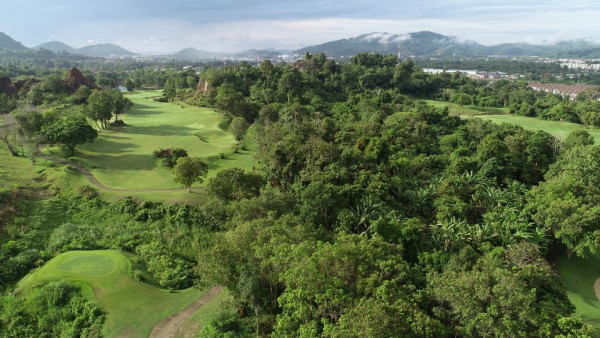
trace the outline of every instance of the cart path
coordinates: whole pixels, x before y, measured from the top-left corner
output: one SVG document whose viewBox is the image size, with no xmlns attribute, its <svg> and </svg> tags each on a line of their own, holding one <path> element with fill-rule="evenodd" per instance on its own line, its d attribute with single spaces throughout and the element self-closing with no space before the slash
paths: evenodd
<svg viewBox="0 0 600 338">
<path fill-rule="evenodd" d="M 126 189 L 109 187 L 103 184 L 96 179 L 90 171 L 83 166 L 74 162 L 66 160 L 59 159 L 52 157 L 44 155 L 40 155 L 40 158 L 57 163 L 61 164 L 70 165 L 76 169 L 88 179 L 91 184 L 100 189 L 111 191 L 131 193 L 145 193 L 177 191 L 187 191 L 187 188 L 175 188 L 153 189 Z M 192 191 L 200 191 L 205 189 L 202 187 L 192 188 Z"/>
<path fill-rule="evenodd" d="M 191 304 L 184 309 L 167 317 L 158 323 L 153 329 L 148 338 L 173 338 L 188 318 L 201 308 L 207 303 L 212 300 L 222 292 L 222 286 L 218 286 L 212 288 Z"/>
</svg>

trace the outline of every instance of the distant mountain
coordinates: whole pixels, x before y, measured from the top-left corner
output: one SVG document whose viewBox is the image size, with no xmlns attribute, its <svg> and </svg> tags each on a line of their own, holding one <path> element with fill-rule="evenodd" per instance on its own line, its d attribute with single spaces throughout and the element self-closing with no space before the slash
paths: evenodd
<svg viewBox="0 0 600 338">
<path fill-rule="evenodd" d="M 16 41 L 9 36 L 2 32 L 0 32 L 0 49 L 13 50 L 27 50 L 28 48 L 24 46 L 19 42 Z"/>
<path fill-rule="evenodd" d="M 264 50 L 250 49 L 248 50 L 247 50 L 232 54 L 231 56 L 235 58 L 260 58 L 267 59 L 274 58 L 282 54 L 277 51 L 271 50 Z"/>
<path fill-rule="evenodd" d="M 321 52 L 333 57 L 350 56 L 365 52 L 375 52 L 383 54 L 397 54 L 403 57 L 437 57 L 441 58 L 450 57 L 479 57 L 492 55 L 515 56 L 567 56 L 578 55 L 587 50 L 591 50 L 600 47 L 584 40 L 563 41 L 555 44 L 541 45 L 535 45 L 523 43 L 510 43 L 491 46 L 486 46 L 471 41 L 463 42 L 453 37 L 426 31 L 406 34 L 370 33 L 347 39 L 336 40 L 319 45 L 311 46 L 294 51 L 298 55 L 306 52 L 317 53 Z"/>
<path fill-rule="evenodd" d="M 196 48 L 185 48 L 169 56 L 174 59 L 181 60 L 206 60 L 225 57 L 227 54 L 217 52 L 213 52 L 195 49 Z"/>
<path fill-rule="evenodd" d="M 78 54 L 78 50 L 62 42 L 58 41 L 53 41 L 49 42 L 43 43 L 33 48 L 36 49 L 43 49 L 41 48 L 48 50 L 55 52 L 55 53 L 64 52 L 72 54 Z"/>
<path fill-rule="evenodd" d="M 119 46 L 114 44 L 107 43 L 105 44 L 100 44 L 85 46 L 77 49 L 77 53 L 93 57 L 101 57 L 120 56 L 135 55 L 136 53 L 131 52 Z"/>
</svg>

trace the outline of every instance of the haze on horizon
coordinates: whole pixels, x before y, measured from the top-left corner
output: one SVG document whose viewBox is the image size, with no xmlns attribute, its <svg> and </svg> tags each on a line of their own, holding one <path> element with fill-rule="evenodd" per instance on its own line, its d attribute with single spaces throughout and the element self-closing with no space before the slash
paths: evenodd
<svg viewBox="0 0 600 338">
<path fill-rule="evenodd" d="M 393 5 L 383 0 L 350 0 L 344 1 L 322 0 L 293 1 L 283 0 L 260 0 L 254 1 L 232 0 L 211 1 L 201 0 L 175 0 L 170 2 L 153 0 L 106 0 L 102 1 L 32 0 L 11 1 L 1 0 L 0 30 L 29 47 L 33 47 L 45 42 L 57 40 L 75 47 L 99 43 L 115 43 L 134 52 L 145 53 L 167 53 L 190 47 L 214 51 L 232 52 L 252 48 L 292 49 L 372 32 L 405 33 L 427 30 L 489 45 L 508 42 L 549 43 L 563 40 L 580 39 L 598 41 L 594 33 L 600 31 L 600 3 L 586 0 L 569 2 L 549 0 L 522 1 L 508 0 L 504 1 L 446 0 L 419 1 L 403 0 Z"/>
</svg>

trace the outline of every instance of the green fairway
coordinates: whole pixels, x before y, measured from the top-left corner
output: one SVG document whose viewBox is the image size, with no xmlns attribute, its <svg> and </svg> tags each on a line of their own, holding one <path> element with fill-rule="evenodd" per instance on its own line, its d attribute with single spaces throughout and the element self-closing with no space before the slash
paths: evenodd
<svg viewBox="0 0 600 338">
<path fill-rule="evenodd" d="M 589 132 L 591 136 L 595 139 L 596 144 L 600 144 L 600 129 L 596 128 L 587 128 L 580 124 L 564 122 L 544 120 L 532 117 L 527 117 L 509 114 L 507 108 L 491 108 L 472 106 L 466 106 L 462 107 L 452 103 L 429 100 L 424 100 L 429 104 L 439 108 L 446 106 L 450 107 L 450 113 L 461 116 L 463 118 L 480 118 L 492 121 L 496 123 L 509 123 L 521 126 L 523 129 L 534 131 L 541 130 L 545 131 L 563 141 L 572 131 L 583 129 Z"/>
<path fill-rule="evenodd" d="M 448 107 L 450 114 L 455 115 L 481 114 L 483 113 L 496 114 L 503 114 L 508 113 L 509 109 L 507 108 L 503 108 L 485 107 L 473 105 L 466 105 L 462 106 L 454 103 L 441 101 L 431 100 L 421 100 L 426 103 L 435 107 L 438 108 Z"/>
<path fill-rule="evenodd" d="M 134 104 L 132 110 L 119 116 L 127 125 L 123 127 L 112 127 L 100 131 L 98 137 L 93 143 L 84 145 L 77 148 L 76 156 L 72 159 L 86 167 L 101 183 L 111 188 L 138 190 L 177 188 L 182 187 L 173 182 L 170 170 L 152 157 L 152 151 L 162 148 L 183 148 L 192 156 L 201 158 L 209 164 L 208 178 L 213 177 L 220 169 L 232 167 L 251 168 L 254 163 L 251 151 L 233 152 L 237 142 L 227 128 L 223 115 L 211 109 L 192 106 L 181 103 L 168 103 L 154 102 L 153 98 L 161 95 L 161 91 L 145 91 L 127 95 Z M 225 155 L 224 159 L 218 158 L 221 153 Z M 57 149 L 49 149 L 51 153 Z"/>
<path fill-rule="evenodd" d="M 575 315 L 581 318 L 587 323 L 600 330 L 600 301 L 596 295 L 594 288 L 597 279 L 600 278 L 600 257 L 586 259 L 562 257 L 558 262 L 559 269 L 561 278 L 567 289 L 570 301 L 575 305 L 576 309 Z"/>
<path fill-rule="evenodd" d="M 72 251 L 61 254 L 51 260 L 42 267 L 21 280 L 17 286 L 16 294 L 26 292 L 33 287 L 47 281 L 63 279 L 70 279 L 83 282 L 91 287 L 88 293 L 90 297 L 95 297 L 101 307 L 106 313 L 106 320 L 103 330 L 103 335 L 110 337 L 120 336 L 139 337 L 147 337 L 154 326 L 164 318 L 186 307 L 203 294 L 202 290 L 190 289 L 172 292 L 144 283 L 137 281 L 130 276 L 132 255 L 112 250 L 97 250 L 95 251 Z"/>
</svg>

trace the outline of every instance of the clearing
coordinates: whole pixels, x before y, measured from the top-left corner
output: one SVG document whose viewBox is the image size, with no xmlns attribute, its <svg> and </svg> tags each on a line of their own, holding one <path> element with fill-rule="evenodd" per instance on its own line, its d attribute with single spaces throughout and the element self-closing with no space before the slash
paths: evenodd
<svg viewBox="0 0 600 338">
<path fill-rule="evenodd" d="M 172 291 L 162 289 L 150 284 L 139 282 L 130 276 L 130 272 L 135 268 L 144 269 L 139 266 L 135 266 L 137 260 L 135 255 L 113 250 L 95 250 L 93 251 L 70 251 L 59 255 L 48 262 L 42 267 L 23 278 L 18 284 L 15 292 L 19 294 L 27 291 L 33 287 L 47 281 L 63 279 L 70 279 L 80 282 L 86 295 L 91 298 L 95 298 L 100 306 L 106 313 L 106 321 L 103 328 L 103 335 L 109 337 L 121 336 L 142 337 L 147 337 L 157 323 L 192 304 L 206 292 L 191 288 L 186 290 Z"/>
</svg>

